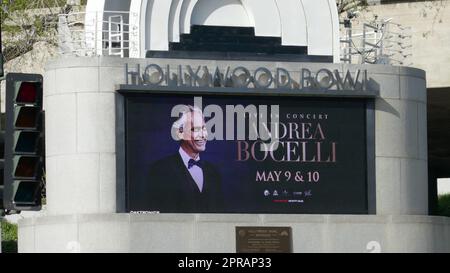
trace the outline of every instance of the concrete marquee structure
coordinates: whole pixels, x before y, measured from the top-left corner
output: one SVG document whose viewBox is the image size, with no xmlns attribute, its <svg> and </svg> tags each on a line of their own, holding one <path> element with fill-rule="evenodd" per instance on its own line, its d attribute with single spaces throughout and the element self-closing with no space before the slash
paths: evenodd
<svg viewBox="0 0 450 273">
<path fill-rule="evenodd" d="M 446 218 L 428 217 L 427 182 L 427 155 L 425 74 L 421 70 L 379 65 L 365 66 L 380 95 L 375 101 L 376 177 L 376 215 L 369 216 L 343 215 L 199 215 L 132 215 L 117 213 L 123 205 L 117 202 L 115 119 L 115 101 L 117 84 L 124 84 L 124 64 L 145 66 L 151 63 L 166 64 L 183 64 L 217 66 L 238 66 L 240 62 L 232 61 L 154 59 L 124 59 L 108 57 L 91 58 L 65 58 L 49 63 L 44 81 L 46 118 L 47 192 L 47 216 L 21 221 L 19 229 L 19 252 L 62 252 L 71 251 L 74 244 L 83 252 L 234 252 L 234 229 L 236 225 L 259 226 L 292 226 L 295 252 L 368 252 L 367 245 L 373 241 L 378 242 L 382 252 L 450 252 L 450 224 Z M 292 72 L 292 76 L 300 68 L 307 68 L 313 71 L 323 68 L 332 70 L 361 69 L 361 66 L 330 64 L 265 62 L 264 66 L 272 70 L 282 66 Z M 246 62 L 246 66 L 256 68 L 262 63 L 256 62 Z"/>
</svg>

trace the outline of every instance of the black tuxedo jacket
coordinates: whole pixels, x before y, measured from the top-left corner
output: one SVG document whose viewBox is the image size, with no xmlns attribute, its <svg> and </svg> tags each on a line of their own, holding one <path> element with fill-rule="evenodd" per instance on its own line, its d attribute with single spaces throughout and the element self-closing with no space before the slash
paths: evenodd
<svg viewBox="0 0 450 273">
<path fill-rule="evenodd" d="M 223 200 L 221 186 L 221 179 L 219 173 L 213 165 L 207 162 L 203 161 L 202 167 L 204 179 L 203 190 L 204 191 L 200 192 L 197 185 L 184 164 L 179 153 L 173 155 L 160 160 L 150 166 L 150 170 L 147 189 L 148 194 L 143 194 L 147 197 L 146 202 L 150 211 L 158 211 L 162 213 L 203 213 L 222 212 L 223 208 Z"/>
</svg>

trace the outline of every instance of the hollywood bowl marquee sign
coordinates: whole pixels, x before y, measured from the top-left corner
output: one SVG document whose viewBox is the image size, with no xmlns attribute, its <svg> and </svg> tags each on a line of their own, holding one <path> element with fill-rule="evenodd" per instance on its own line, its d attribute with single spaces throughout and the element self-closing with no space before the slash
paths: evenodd
<svg viewBox="0 0 450 273">
<path fill-rule="evenodd" d="M 117 140 L 121 149 L 118 154 L 119 174 L 119 184 L 126 188 L 124 212 L 145 211 L 167 213 L 278 213 L 375 214 L 374 147 L 374 100 L 378 92 L 371 88 L 377 86 L 369 77 L 367 70 L 345 70 L 324 68 L 312 70 L 301 66 L 297 69 L 236 66 L 178 65 L 150 64 L 146 66 L 125 64 L 124 70 L 126 82 L 119 87 L 118 108 Z M 209 205 L 197 207 L 195 202 L 187 202 L 185 196 L 168 196 L 171 191 L 163 181 L 177 181 L 184 174 L 164 170 L 169 163 L 161 163 L 180 145 L 170 129 L 184 111 L 187 105 L 192 105 L 203 111 L 205 124 L 204 138 L 209 142 L 201 157 L 216 167 L 214 179 L 218 184 Z"/>
<path fill-rule="evenodd" d="M 174 66 L 169 65 L 163 66 L 156 64 L 152 64 L 142 67 L 138 64 L 133 67 L 127 64 L 124 69 L 126 82 L 124 87 L 132 87 L 140 89 L 164 87 L 175 89 L 221 89 L 225 88 L 229 89 L 250 90 L 263 90 L 268 91 L 272 90 L 294 91 L 310 93 L 315 90 L 318 94 L 328 91 L 338 91 L 326 94 L 332 95 L 372 97 L 376 95 L 375 90 L 371 90 L 368 85 L 369 81 L 367 70 L 344 71 L 334 70 L 323 68 L 314 72 L 306 68 L 301 68 L 297 71 L 291 72 L 284 68 L 276 68 L 275 71 L 265 67 L 258 67 L 252 71 L 244 66 L 239 66 L 233 67 L 229 66 L 221 68 L 217 67 L 182 65 Z"/>
</svg>

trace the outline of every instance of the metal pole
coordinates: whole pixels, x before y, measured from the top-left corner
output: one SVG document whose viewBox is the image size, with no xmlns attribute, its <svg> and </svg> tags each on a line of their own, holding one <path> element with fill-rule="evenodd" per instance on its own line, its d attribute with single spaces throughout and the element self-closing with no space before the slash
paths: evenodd
<svg viewBox="0 0 450 273">
<path fill-rule="evenodd" d="M 363 38 L 362 45 L 363 43 L 362 49 L 361 60 L 361 64 L 365 64 L 366 46 L 366 24 L 364 24 L 363 27 Z"/>
<path fill-rule="evenodd" d="M 0 83 L 3 79 L 4 81 L 4 58 L 2 50 L 2 24 L 0 24 L 0 62 L 1 68 L 0 66 L 1 71 L 0 78 Z M 1 17 L 1 12 L 0 15 L 0 22 L 2 18 Z M 1 100 L 0 102 L 1 104 Z"/>
<path fill-rule="evenodd" d="M 2 50 L 2 24 L 0 24 L 0 62 L 1 68 L 0 66 L 1 71 L 0 80 L 0 84 L 1 86 L 1 82 L 5 79 L 4 73 L 5 75 L 4 66 L 4 58 Z M 2 112 L 1 109 L 1 95 L 0 97 L 0 116 Z M 2 130 L 2 124 L 0 121 L 0 130 Z M 1 17 L 1 12 L 0 15 L 0 22 L 2 18 Z M 3 197 L 1 197 L 2 199 L 0 200 L 3 200 Z M 0 216 L 1 217 L 1 214 Z M 1 218 L 0 219 L 1 221 Z"/>
<path fill-rule="evenodd" d="M 120 42 L 121 50 L 121 58 L 124 58 L 124 22 L 123 17 L 124 16 L 120 15 L 120 27 L 119 25 L 121 44 Z"/>
<path fill-rule="evenodd" d="M 111 56 L 113 52 L 112 43 L 113 43 L 112 38 L 112 23 L 113 16 L 109 16 L 108 21 L 108 54 Z"/>
<path fill-rule="evenodd" d="M 95 42 L 95 55 L 98 55 L 98 13 L 99 13 L 97 10 L 95 17 L 95 36 L 94 34 L 95 40 L 94 38 Z"/>
<path fill-rule="evenodd" d="M 2 74 L 1 72 L 0 79 L 0 85 L 3 79 L 4 81 L 4 60 L 2 50 L 2 27 L 1 29 L 2 24 L 0 24 L 0 63 L 1 67 L 0 67 Z M 2 231 L 1 224 L 3 220 L 3 210 L 4 209 L 0 210 L 0 253 L 2 253 Z M 1 186 L 0 195 L 0 202 L 3 202 L 3 185 Z M 3 128 L 2 127 L 2 122 L 0 122 L 0 132 Z M 0 97 L 0 107 L 1 109 L 1 95 Z M 1 17 L 1 12 L 0 15 L 0 22 L 2 18 Z M 3 207 L 3 204 L 0 204 L 0 207 Z M 2 114 L 0 109 L 0 115 Z"/>
<path fill-rule="evenodd" d="M 349 64 L 352 64 L 352 60 L 353 52 L 352 48 L 353 44 L 352 33 L 352 26 L 350 23 L 350 28 L 348 30 L 348 37 L 349 45 L 348 49 L 349 59 Z"/>
</svg>

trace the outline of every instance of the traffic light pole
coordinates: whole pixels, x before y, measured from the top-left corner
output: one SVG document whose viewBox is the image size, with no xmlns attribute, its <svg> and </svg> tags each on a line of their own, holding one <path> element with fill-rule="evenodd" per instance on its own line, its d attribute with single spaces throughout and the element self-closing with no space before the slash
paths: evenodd
<svg viewBox="0 0 450 273">
<path fill-rule="evenodd" d="M 1 23 L 0 25 L 0 66 L 1 64 L 0 70 L 2 71 L 2 75 L 3 74 L 3 59 L 2 46 Z M 3 211 L 0 211 L 0 253 L 2 253 L 2 235 L 1 224 L 3 220 Z M 3 79 L 3 75 L 0 76 L 0 85 Z M 0 124 L 0 131 L 2 130 L 1 125 L 1 121 Z M 1 95 L 0 97 L 0 106 L 1 104 Z M 1 201 L 2 201 L 3 197 L 0 197 Z M 0 110 L 0 115 L 1 113 L 1 108 Z M 4 193 L 0 193 L 1 194 L 3 194 Z"/>
<path fill-rule="evenodd" d="M 36 211 L 41 209 L 41 194 L 43 182 L 42 178 L 44 163 L 44 152 L 43 141 L 44 127 L 43 129 L 42 88 L 43 82 L 42 75 L 36 74 L 8 73 L 6 80 L 6 117 L 5 140 L 4 189 L 4 208 L 10 211 L 21 211 L 25 210 Z"/>
<path fill-rule="evenodd" d="M 2 50 L 2 32 L 1 23 L 0 25 L 0 82 L 5 79 L 4 72 L 4 58 Z M 1 13 L 0 15 L 0 21 L 1 19 Z"/>
</svg>

